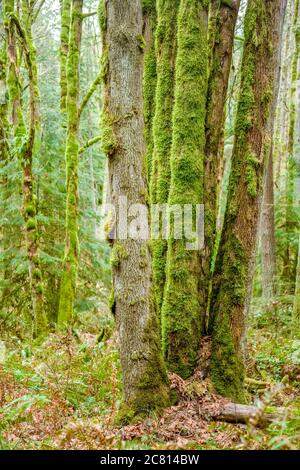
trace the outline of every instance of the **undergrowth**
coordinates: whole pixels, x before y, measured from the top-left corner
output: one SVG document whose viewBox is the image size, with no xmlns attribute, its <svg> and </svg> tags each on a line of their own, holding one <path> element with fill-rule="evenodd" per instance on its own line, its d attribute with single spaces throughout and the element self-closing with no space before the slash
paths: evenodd
<svg viewBox="0 0 300 470">
<path fill-rule="evenodd" d="M 260 429 L 251 425 L 237 425 L 199 420 L 195 403 L 191 400 L 166 410 L 162 418 L 153 416 L 143 422 L 123 428 L 116 428 L 115 419 L 121 400 L 122 390 L 121 374 L 116 336 L 111 319 L 103 317 L 97 333 L 85 333 L 79 328 L 64 335 L 52 333 L 43 343 L 22 341 L 16 338 L 2 343 L 0 354 L 0 449 L 204 449 L 300 449 L 300 341 L 296 338 L 292 327 L 290 305 L 278 302 L 267 308 L 257 301 L 252 308 L 249 330 L 247 372 L 247 391 L 248 401 L 266 407 L 270 412 L 275 408 L 282 408 L 282 418 L 265 429 Z M 195 389 L 200 386 L 192 383 L 189 387 Z"/>
</svg>

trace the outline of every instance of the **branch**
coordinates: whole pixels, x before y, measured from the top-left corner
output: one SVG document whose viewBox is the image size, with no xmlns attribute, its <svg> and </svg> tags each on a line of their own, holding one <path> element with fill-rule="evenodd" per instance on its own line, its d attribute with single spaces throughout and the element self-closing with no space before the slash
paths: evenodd
<svg viewBox="0 0 300 470">
<path fill-rule="evenodd" d="M 81 154 L 87 149 L 93 145 L 97 143 L 101 140 L 101 136 L 97 136 L 90 140 L 85 143 L 79 150 L 79 154 Z"/>
<path fill-rule="evenodd" d="M 216 421 L 220 420 L 223 421 L 233 423 L 251 424 L 258 427 L 265 427 L 272 423 L 272 422 L 277 421 L 283 418 L 284 412 L 283 408 L 277 408 L 275 412 L 273 413 L 264 412 L 257 407 L 256 406 L 244 405 L 232 403 L 227 403 L 215 414 L 211 417 Z"/>
<path fill-rule="evenodd" d="M 84 109 L 91 97 L 95 91 L 97 87 L 101 82 L 102 76 L 102 74 L 100 73 L 91 85 L 87 93 L 79 107 L 79 112 L 78 110 L 79 117 L 79 119 Z"/>
<path fill-rule="evenodd" d="M 82 16 L 82 20 L 83 19 L 96 15 L 97 15 L 98 12 L 97 11 L 93 11 L 93 12 L 82 13 L 81 18 Z"/>
</svg>

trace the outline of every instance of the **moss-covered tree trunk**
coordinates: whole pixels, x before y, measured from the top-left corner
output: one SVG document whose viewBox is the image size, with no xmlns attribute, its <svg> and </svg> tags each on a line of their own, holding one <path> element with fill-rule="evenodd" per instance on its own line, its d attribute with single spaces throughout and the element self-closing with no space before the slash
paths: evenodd
<svg viewBox="0 0 300 470">
<path fill-rule="evenodd" d="M 66 103 L 67 121 L 66 154 L 65 152 L 66 168 L 66 182 L 67 190 L 66 213 L 66 229 L 65 254 L 62 279 L 61 284 L 58 317 L 58 328 L 66 328 L 72 319 L 76 292 L 76 286 L 78 266 L 79 249 L 78 232 L 78 168 L 79 146 L 78 136 L 79 124 L 79 68 L 80 52 L 82 29 L 82 16 L 83 0 L 73 0 L 72 4 L 67 66 L 67 99 Z"/>
<path fill-rule="evenodd" d="M 168 201 L 170 206 L 179 204 L 183 211 L 184 204 L 194 205 L 203 203 L 203 185 L 206 105 L 208 56 L 207 37 L 207 2 L 195 0 L 181 0 L 178 13 L 177 50 L 175 80 L 175 97 L 173 115 L 173 127 L 171 157 L 171 179 L 169 197 Z M 186 237 L 180 240 L 175 239 L 173 231 L 168 244 L 167 263 L 166 270 L 167 276 L 162 311 L 162 333 L 163 349 L 170 369 L 185 378 L 191 375 L 197 363 L 200 338 L 204 319 L 202 314 L 205 310 L 205 300 L 201 281 L 200 264 L 201 255 L 199 250 L 188 250 Z"/>
<path fill-rule="evenodd" d="M 14 1 L 8 0 L 5 3 L 8 67 L 8 90 L 12 122 L 14 130 L 16 152 L 20 159 L 23 174 L 22 183 L 23 206 L 22 211 L 25 223 L 25 237 L 28 261 L 34 324 L 34 335 L 39 336 L 45 334 L 47 330 L 47 320 L 45 312 L 42 273 L 39 255 L 39 241 L 36 200 L 33 170 L 33 155 L 38 123 L 38 96 L 37 73 L 36 54 L 32 39 L 32 12 L 28 0 L 22 0 L 22 23 L 16 15 Z M 27 128 L 24 121 L 21 99 L 21 88 L 17 49 L 17 41 L 24 57 L 29 79 L 29 123 Z"/>
<path fill-rule="evenodd" d="M 235 0 L 230 2 L 215 1 L 211 2 L 210 21 L 210 44 L 211 48 L 210 70 L 208 83 L 206 129 L 205 162 L 204 195 L 205 211 L 205 253 L 203 259 L 203 282 L 204 290 L 203 294 L 209 303 L 209 289 L 211 275 L 212 259 L 216 237 L 217 215 L 218 209 L 217 204 L 220 181 L 220 167 L 223 159 L 225 110 L 229 79 L 231 68 L 234 40 L 235 28 L 240 4 L 240 0 Z"/>
<path fill-rule="evenodd" d="M 245 38 L 242 67 L 241 85 L 235 129 L 235 139 L 225 220 L 214 276 L 211 311 L 213 320 L 211 369 L 212 380 L 218 392 L 235 400 L 243 400 L 244 368 L 244 357 L 246 317 L 252 288 L 257 232 L 260 214 L 264 175 L 268 164 L 272 135 L 275 100 L 275 86 L 278 75 L 281 22 L 281 0 L 249 0 L 245 18 Z"/>
<path fill-rule="evenodd" d="M 104 103 L 102 119 L 102 146 L 108 158 L 109 172 L 110 201 L 114 206 L 116 213 L 115 227 L 117 231 L 121 228 L 120 197 L 127 197 L 128 209 L 133 204 L 141 204 L 146 207 L 147 194 L 145 156 L 143 89 L 144 42 L 142 37 L 143 27 L 142 5 L 140 0 L 111 0 L 100 4 L 100 23 L 103 35 L 105 72 L 104 76 L 105 86 Z M 124 394 L 123 419 L 132 417 L 136 414 L 143 413 L 166 406 L 169 400 L 169 392 L 166 373 L 161 354 L 159 328 L 153 300 L 151 277 L 151 261 L 149 241 L 125 234 L 113 241 L 112 258 L 114 305 L 119 336 L 120 355 L 123 374 Z"/>
<path fill-rule="evenodd" d="M 144 66 L 144 106 L 145 128 L 146 158 L 147 175 L 148 185 L 150 181 L 152 163 L 153 147 L 153 120 L 155 112 L 155 97 L 157 77 L 156 72 L 155 40 L 155 33 L 157 16 L 156 13 L 156 0 L 143 0 L 143 14 L 144 18 L 143 33 L 145 51 Z"/>
<path fill-rule="evenodd" d="M 60 106 L 62 111 L 65 112 L 67 103 L 67 63 L 69 43 L 70 22 L 71 16 L 71 0 L 60 0 L 61 16 L 61 23 L 60 46 L 60 85 L 61 99 Z"/>
<path fill-rule="evenodd" d="M 154 143 L 152 169 L 150 184 L 150 200 L 152 204 L 167 204 L 170 186 L 170 159 L 172 140 L 172 119 L 174 99 L 175 67 L 177 34 L 177 17 L 179 4 L 179 0 L 159 0 L 157 3 L 157 9 L 158 21 L 157 25 L 155 43 L 157 66 L 157 84 L 155 100 L 156 106 L 153 127 L 153 135 Z M 152 241 L 153 257 L 153 270 L 154 290 L 157 310 L 160 317 L 165 284 L 165 279 L 167 248 L 167 240 L 161 239 Z"/>
</svg>

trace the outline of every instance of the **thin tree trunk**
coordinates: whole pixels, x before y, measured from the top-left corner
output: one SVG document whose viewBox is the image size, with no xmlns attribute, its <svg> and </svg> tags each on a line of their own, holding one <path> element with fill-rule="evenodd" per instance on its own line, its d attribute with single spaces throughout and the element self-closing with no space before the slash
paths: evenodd
<svg viewBox="0 0 300 470">
<path fill-rule="evenodd" d="M 60 0 L 61 16 L 60 54 L 60 83 L 61 99 L 60 103 L 61 111 L 64 112 L 66 111 L 67 103 L 67 63 L 69 43 L 70 22 L 71 18 L 71 8 L 72 0 Z"/>
<path fill-rule="evenodd" d="M 265 181 L 263 190 L 263 194 L 261 218 L 260 230 L 261 240 L 262 278 L 262 284 L 263 298 L 267 303 L 274 299 L 276 292 L 276 251 L 275 228 L 275 209 L 274 186 L 274 165 L 273 161 L 274 157 L 274 141 L 275 135 L 274 130 L 276 115 L 276 110 L 278 102 L 281 69 L 279 65 L 277 79 L 274 88 L 275 101 L 273 109 L 273 115 L 269 117 L 272 124 L 273 133 L 269 159 L 266 170 Z M 287 0 L 282 0 L 281 38 L 283 37 L 283 33 L 285 14 L 287 4 Z M 279 52 L 279 64 L 282 54 L 282 38 Z"/>
<path fill-rule="evenodd" d="M 78 137 L 79 127 L 79 70 L 80 52 L 82 28 L 82 16 L 83 0 L 72 0 L 71 20 L 69 40 L 67 66 L 67 100 L 66 109 L 68 121 L 67 126 L 66 151 L 65 157 L 66 161 L 66 178 L 67 192 L 66 215 L 66 231 L 65 254 L 62 281 L 61 285 L 58 318 L 58 324 L 59 328 L 64 328 L 68 326 L 73 316 L 74 303 L 76 295 L 76 288 L 78 265 L 79 252 L 78 229 L 78 167 L 79 145 Z"/>
<path fill-rule="evenodd" d="M 44 289 L 39 255 L 36 199 L 34 187 L 33 162 L 33 152 L 38 124 L 38 95 L 36 53 L 32 40 L 32 18 L 29 6 L 28 0 L 22 0 L 22 15 L 25 27 L 21 24 L 14 12 L 14 0 L 7 0 L 5 4 L 6 26 L 8 49 L 9 72 L 8 89 L 15 138 L 23 173 L 22 185 L 23 203 L 22 211 L 25 223 L 25 233 L 26 245 L 29 268 L 29 274 L 34 323 L 34 335 L 39 336 L 46 333 L 47 327 L 47 319 L 44 308 Z M 18 38 L 28 72 L 29 82 L 29 125 L 27 130 L 24 120 L 21 102 L 21 90 L 16 45 L 16 38 Z"/>
<path fill-rule="evenodd" d="M 273 143 L 266 173 L 266 178 L 263 198 L 262 209 L 261 232 L 262 282 L 262 289 L 263 297 L 266 302 L 269 302 L 274 299 L 276 292 L 276 260 L 275 233 L 274 192 L 273 161 Z"/>
<path fill-rule="evenodd" d="M 299 235 L 298 254 L 297 264 L 296 277 L 296 281 L 294 298 L 293 313 L 294 331 L 299 332 L 300 320 L 300 237 Z"/>
<path fill-rule="evenodd" d="M 126 197 L 129 210 L 133 204 L 138 204 L 145 209 L 147 188 L 144 166 L 145 144 L 144 140 L 143 77 L 144 49 L 141 43 L 143 28 L 143 16 L 140 0 L 112 0 L 100 3 L 100 23 L 103 35 L 105 70 L 104 78 L 105 86 L 104 105 L 102 115 L 102 146 L 108 158 L 109 173 L 110 202 L 116 210 L 115 228 L 117 232 L 123 228 L 121 218 L 121 197 Z M 152 296 L 151 269 L 151 259 L 148 241 L 127 233 L 113 241 L 112 259 L 114 308 L 117 323 L 124 389 L 124 403 L 119 416 L 122 421 L 128 420 L 136 414 L 144 413 L 167 406 L 169 400 L 169 390 L 167 377 L 161 353 L 158 323 Z"/>
<path fill-rule="evenodd" d="M 169 198 L 168 202 L 170 206 L 178 206 L 182 211 L 185 204 L 193 205 L 194 209 L 196 204 L 203 204 L 205 127 L 208 59 L 207 34 L 207 5 L 206 1 L 190 0 L 181 0 L 178 14 L 177 53 L 175 72 L 175 98 L 173 114 L 173 137 L 171 153 L 171 178 Z M 169 238 L 166 271 L 167 275 L 164 299 L 162 309 L 162 330 L 163 350 L 168 362 L 169 368 L 184 378 L 191 375 L 197 363 L 200 338 L 204 319 L 205 301 L 200 273 L 200 250 L 190 250 L 186 245 L 188 241 L 186 237 L 176 239 L 173 226 L 173 232 Z"/>
<path fill-rule="evenodd" d="M 174 99 L 175 65 L 176 51 L 177 16 L 179 4 L 179 0 L 159 0 L 157 4 L 157 9 L 158 21 L 156 33 L 157 86 L 155 99 L 156 103 L 156 109 L 153 126 L 154 146 L 150 187 L 150 199 L 152 204 L 167 204 L 170 187 L 170 159 L 172 140 L 172 118 Z M 152 242 L 153 258 L 153 269 L 154 291 L 157 309 L 160 317 L 166 278 L 165 271 L 166 271 L 167 241 L 163 239 L 159 239 Z"/>
<path fill-rule="evenodd" d="M 258 228 L 263 187 L 263 179 L 269 159 L 273 125 L 271 119 L 274 115 L 276 81 L 278 76 L 281 23 L 281 0 L 249 0 L 245 20 L 245 39 L 242 68 L 241 85 L 235 132 L 235 139 L 225 220 L 214 276 L 211 312 L 213 323 L 211 372 L 213 381 L 217 391 L 238 401 L 243 400 L 244 380 L 244 342 L 247 312 L 252 290 L 257 233 Z"/>
<path fill-rule="evenodd" d="M 6 166 L 9 159 L 8 136 L 8 114 L 7 91 L 6 80 L 7 58 L 7 53 L 6 40 L 4 32 L 4 25 L 1 25 L 0 32 L 0 163 L 1 175 L 0 179 L 1 193 L 3 197 L 2 205 L 7 194 L 7 175 Z M 2 224 L 0 232 L 0 250 L 2 258 L 2 266 L 1 279 L 3 286 L 0 297 L 0 307 L 7 294 L 6 284 L 9 279 L 8 267 L 5 255 L 6 250 L 9 245 L 9 229 L 6 224 Z"/>
<path fill-rule="evenodd" d="M 295 130 L 297 119 L 298 110 L 296 110 L 297 101 L 296 98 L 297 84 L 299 69 L 300 45 L 300 34 L 299 30 L 300 24 L 300 1 L 296 0 L 293 19 L 294 47 L 292 66 L 292 79 L 290 91 L 290 111 L 289 124 L 288 147 L 286 173 L 286 200 L 285 223 L 286 237 L 285 242 L 285 252 L 283 260 L 283 280 L 286 291 L 289 293 L 293 293 L 293 285 L 295 277 L 294 265 L 292 261 L 292 252 L 293 250 L 291 240 L 295 226 L 293 220 L 295 216 L 294 211 L 294 193 L 296 172 L 295 157 L 294 153 L 295 147 Z"/>
</svg>

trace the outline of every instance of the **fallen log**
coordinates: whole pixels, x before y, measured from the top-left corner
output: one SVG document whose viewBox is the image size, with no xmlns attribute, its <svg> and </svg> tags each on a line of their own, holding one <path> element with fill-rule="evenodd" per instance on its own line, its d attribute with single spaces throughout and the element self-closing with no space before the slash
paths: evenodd
<svg viewBox="0 0 300 470">
<path fill-rule="evenodd" d="M 222 408 L 220 412 L 214 416 L 214 420 L 219 420 L 228 422 L 232 423 L 247 424 L 252 422 L 255 426 L 263 427 L 267 426 L 273 422 L 282 419 L 284 415 L 284 411 L 282 408 L 278 408 L 275 413 L 269 413 L 261 410 L 255 406 L 238 404 L 230 403 L 226 403 Z"/>
</svg>

